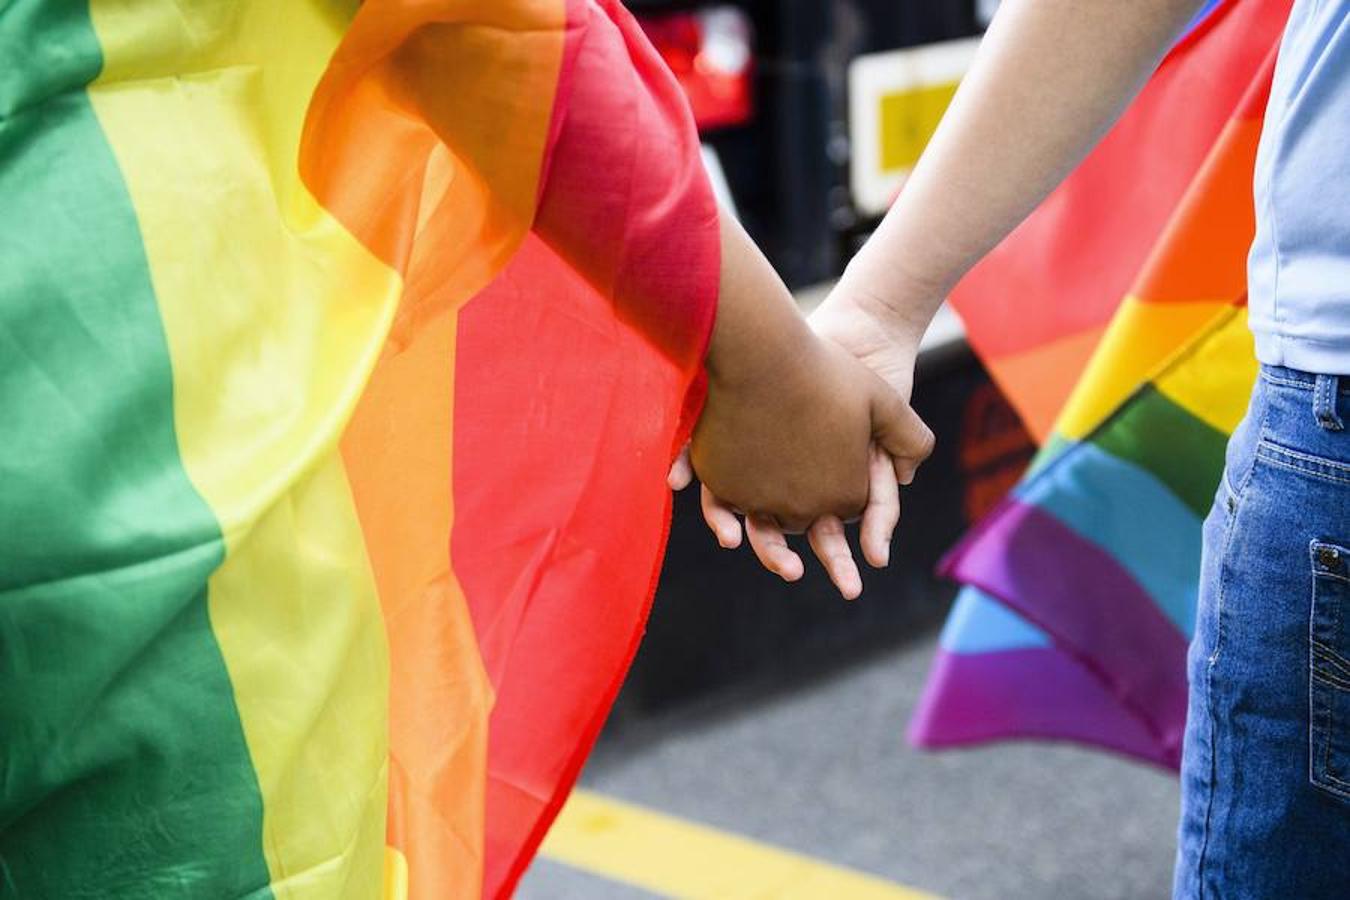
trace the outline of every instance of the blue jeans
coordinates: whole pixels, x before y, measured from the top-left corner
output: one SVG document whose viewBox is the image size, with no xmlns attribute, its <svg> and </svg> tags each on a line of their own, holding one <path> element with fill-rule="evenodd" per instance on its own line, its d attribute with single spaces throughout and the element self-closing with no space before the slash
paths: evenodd
<svg viewBox="0 0 1350 900">
<path fill-rule="evenodd" d="M 1190 699 L 1182 763 L 1182 803 L 1174 898 L 1297 900 L 1350 899 L 1350 377 L 1320 376 L 1277 367 L 1262 367 L 1245 420 L 1229 442 L 1223 479 L 1204 527 L 1204 548 L 1196 633 L 1189 652 Z"/>
</svg>

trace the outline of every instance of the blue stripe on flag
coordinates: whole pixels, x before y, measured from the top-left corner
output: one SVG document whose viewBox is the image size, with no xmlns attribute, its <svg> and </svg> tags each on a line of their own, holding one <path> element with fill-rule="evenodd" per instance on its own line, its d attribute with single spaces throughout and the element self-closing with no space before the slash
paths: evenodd
<svg viewBox="0 0 1350 900">
<path fill-rule="evenodd" d="M 940 646 L 948 652 L 970 654 L 1052 646 L 1048 635 L 987 594 L 974 587 L 967 586 L 961 590 L 940 636 Z"/>
<path fill-rule="evenodd" d="M 1040 507 L 1076 533 L 1111 555 L 1130 573 L 1183 635 L 1189 637 L 1193 630 L 1201 545 L 1201 522 L 1192 511 L 1152 474 L 1085 441 L 1073 449 L 1073 458 L 1060 460 L 1018 487 L 1014 494 L 1023 501 Z"/>
</svg>

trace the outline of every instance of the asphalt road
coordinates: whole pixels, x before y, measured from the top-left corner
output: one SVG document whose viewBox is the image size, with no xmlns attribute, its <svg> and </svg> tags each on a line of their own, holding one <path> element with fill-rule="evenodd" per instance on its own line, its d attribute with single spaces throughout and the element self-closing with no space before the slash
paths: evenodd
<svg viewBox="0 0 1350 900">
<path fill-rule="evenodd" d="M 743 689 L 658 718 L 625 723 L 605 734 L 581 780 L 591 790 L 948 897 L 966 900 L 1160 898 L 1169 894 L 1177 788 L 1172 775 L 1092 751 L 1061 745 L 1022 743 L 934 754 L 915 751 L 904 743 L 903 730 L 921 688 L 936 636 L 928 634 L 805 683 Z M 543 859 L 527 875 L 518 895 L 529 900 L 624 900 L 654 895 Z"/>
</svg>

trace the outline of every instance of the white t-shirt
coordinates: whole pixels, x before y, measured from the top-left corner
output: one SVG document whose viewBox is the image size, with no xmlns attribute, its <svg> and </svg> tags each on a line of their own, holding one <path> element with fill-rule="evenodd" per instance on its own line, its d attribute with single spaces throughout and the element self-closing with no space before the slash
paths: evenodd
<svg viewBox="0 0 1350 900">
<path fill-rule="evenodd" d="M 1256 164 L 1254 190 L 1257 229 L 1248 264 L 1250 319 L 1260 362 L 1322 374 L 1350 375 L 1350 0 L 1295 0 L 1281 46 Z"/>
</svg>

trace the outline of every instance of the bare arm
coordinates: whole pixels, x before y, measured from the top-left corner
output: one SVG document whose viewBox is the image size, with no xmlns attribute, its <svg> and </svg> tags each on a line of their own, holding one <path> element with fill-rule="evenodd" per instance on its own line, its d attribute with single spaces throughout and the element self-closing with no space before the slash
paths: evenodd
<svg viewBox="0 0 1350 900">
<path fill-rule="evenodd" d="M 1179 31 L 1202 4 L 1196 0 L 1005 0 L 939 129 L 882 225 L 850 264 L 838 290 L 866 311 L 890 343 L 915 348 L 941 301 L 960 278 L 1028 215 L 1093 147 L 1141 87 Z"/>
<path fill-rule="evenodd" d="M 853 484 L 855 507 L 867 500 L 862 523 L 863 552 L 873 565 L 887 565 L 892 534 L 899 518 L 899 500 L 892 459 L 912 471 L 931 451 L 932 435 L 900 397 L 838 347 L 814 338 L 776 274 L 733 218 L 722 217 L 721 299 L 708 358 L 709 398 L 694 438 L 694 458 L 702 458 L 702 503 L 706 521 L 724 548 L 741 544 L 741 525 L 731 503 L 749 511 L 744 526 L 753 550 L 766 567 L 790 582 L 802 577 L 802 561 L 784 540 L 782 524 L 804 525 L 822 510 L 843 511 L 838 505 Z M 808 534 L 812 548 L 843 595 L 850 599 L 861 594 L 861 578 L 846 541 L 840 516 L 827 514 L 812 521 Z M 678 490 L 688 485 L 693 473 L 686 454 L 671 469 L 671 486 Z M 788 518 L 753 514 L 787 501 Z M 720 500 L 709 487 L 721 483 L 729 495 Z M 766 489 L 781 496 L 776 502 L 756 493 Z M 781 443 L 794 448 L 786 457 L 777 449 Z M 848 420 L 869 422 L 860 430 Z"/>
<path fill-rule="evenodd" d="M 894 458 L 915 468 L 931 451 L 932 434 L 886 384 L 841 348 L 814 335 L 777 274 L 733 218 L 722 217 L 722 258 L 719 308 L 707 359 L 710 392 L 690 445 L 693 466 L 709 490 L 748 513 L 802 531 L 820 515 L 851 516 L 863 509 L 869 494 L 870 445 L 874 441 Z"/>
</svg>

